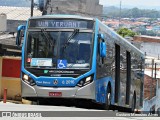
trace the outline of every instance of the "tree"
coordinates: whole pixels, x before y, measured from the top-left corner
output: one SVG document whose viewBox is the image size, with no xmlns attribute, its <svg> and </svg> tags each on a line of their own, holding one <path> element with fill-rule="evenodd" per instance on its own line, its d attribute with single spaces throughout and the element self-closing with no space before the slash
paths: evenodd
<svg viewBox="0 0 160 120">
<path fill-rule="evenodd" d="M 121 28 L 116 32 L 123 37 L 133 37 L 137 34 L 136 33 L 126 28 Z"/>
<path fill-rule="evenodd" d="M 139 9 L 135 7 L 135 8 L 132 9 L 132 16 L 133 18 L 137 18 L 140 17 L 140 10 Z"/>
<path fill-rule="evenodd" d="M 147 9 L 138 9 L 136 6 L 135 8 L 129 9 L 124 8 L 124 9 L 121 10 L 121 17 L 124 18 L 136 18 L 143 17 L 156 18 L 160 18 L 160 11 L 159 11 L 152 9 L 153 10 Z M 107 16 L 110 17 L 119 17 L 120 15 L 119 8 L 115 7 L 111 6 L 113 7 L 104 7 L 103 13 Z"/>
</svg>

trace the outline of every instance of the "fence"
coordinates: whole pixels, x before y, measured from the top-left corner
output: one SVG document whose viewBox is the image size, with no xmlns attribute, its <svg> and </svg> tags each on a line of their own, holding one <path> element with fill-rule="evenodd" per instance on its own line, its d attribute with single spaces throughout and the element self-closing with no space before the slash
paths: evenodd
<svg viewBox="0 0 160 120">
<path fill-rule="evenodd" d="M 156 89 L 157 89 L 156 87 L 158 82 L 157 81 L 159 78 L 160 80 L 160 68 L 159 63 L 160 65 L 160 60 L 151 59 L 147 59 L 146 62 L 145 70 L 144 83 L 144 98 L 146 99 L 150 99 L 154 97 L 155 95 L 156 97 Z"/>
<path fill-rule="evenodd" d="M 0 6 L 0 14 L 4 14 L 3 15 L 5 14 L 7 18 L 7 32 L 16 32 L 17 28 L 18 25 L 22 24 L 26 24 L 26 21 L 29 17 L 30 19 L 31 14 L 31 10 L 30 7 L 12 7 L 4 6 Z M 33 16 L 41 16 L 42 14 L 43 13 L 39 10 L 35 8 L 33 11 Z M 5 30 L 4 32 L 6 32 Z"/>
</svg>

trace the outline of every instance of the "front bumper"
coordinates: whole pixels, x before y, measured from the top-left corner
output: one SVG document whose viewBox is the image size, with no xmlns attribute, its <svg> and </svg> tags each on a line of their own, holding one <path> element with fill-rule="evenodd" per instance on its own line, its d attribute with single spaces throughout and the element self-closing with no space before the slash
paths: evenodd
<svg viewBox="0 0 160 120">
<path fill-rule="evenodd" d="M 82 88 L 75 86 L 77 87 L 49 87 L 35 86 L 31 86 L 26 83 L 23 81 L 21 81 L 22 87 L 22 97 L 32 97 L 34 98 L 39 97 L 43 98 L 41 97 L 48 98 L 54 98 L 53 96 L 49 96 L 49 92 L 61 92 L 62 94 L 63 95 L 59 98 L 77 98 L 90 99 L 94 99 L 95 101 L 95 85 L 94 81 L 91 83 L 83 87 L 80 87 Z M 57 98 L 56 96 L 55 98 Z"/>
</svg>

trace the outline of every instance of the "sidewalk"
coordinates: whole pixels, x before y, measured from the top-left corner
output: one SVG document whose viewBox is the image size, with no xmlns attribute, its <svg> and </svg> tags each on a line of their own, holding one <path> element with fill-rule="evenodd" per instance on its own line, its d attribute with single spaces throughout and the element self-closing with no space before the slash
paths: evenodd
<svg viewBox="0 0 160 120">
<path fill-rule="evenodd" d="M 3 103 L 3 101 L 4 100 L 0 99 L 0 104 L 21 104 L 23 103 L 20 101 L 9 100 L 8 99 L 6 103 Z"/>
</svg>

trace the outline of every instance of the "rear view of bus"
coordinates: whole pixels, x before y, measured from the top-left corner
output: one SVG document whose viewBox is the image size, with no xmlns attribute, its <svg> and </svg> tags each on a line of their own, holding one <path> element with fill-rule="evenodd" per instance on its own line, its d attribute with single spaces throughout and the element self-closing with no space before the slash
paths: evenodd
<svg viewBox="0 0 160 120">
<path fill-rule="evenodd" d="M 93 19 L 89 18 L 76 17 L 72 16 L 41 16 L 43 17 L 33 18 L 29 19 L 26 27 L 22 26 L 19 27 L 19 31 L 21 29 L 25 30 L 24 40 L 22 50 L 22 67 L 21 71 L 22 89 L 22 97 L 26 99 L 33 100 L 39 100 L 39 98 L 76 98 L 95 99 L 95 86 L 93 81 L 94 73 L 92 68 L 93 56 L 93 43 L 94 36 L 93 31 L 94 27 L 94 23 Z"/>
</svg>

